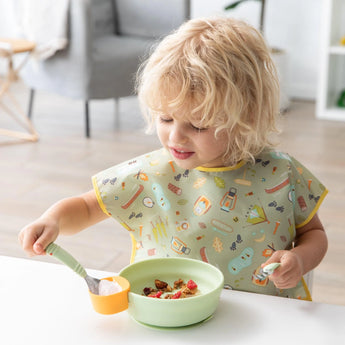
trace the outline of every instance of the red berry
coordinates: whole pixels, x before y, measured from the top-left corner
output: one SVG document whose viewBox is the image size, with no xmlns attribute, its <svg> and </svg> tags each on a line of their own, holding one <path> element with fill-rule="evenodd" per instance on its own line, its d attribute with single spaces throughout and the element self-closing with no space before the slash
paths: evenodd
<svg viewBox="0 0 345 345">
<path fill-rule="evenodd" d="M 179 299 L 180 298 L 182 293 L 180 292 L 182 291 L 178 291 L 170 298 L 173 299 Z"/>
<path fill-rule="evenodd" d="M 192 290 L 198 287 L 196 283 L 192 280 L 189 280 L 187 283 L 187 287 L 191 290 Z"/>
<path fill-rule="evenodd" d="M 148 295 L 148 297 L 155 298 L 160 298 L 163 292 L 161 291 L 159 291 L 155 294 Z"/>
</svg>

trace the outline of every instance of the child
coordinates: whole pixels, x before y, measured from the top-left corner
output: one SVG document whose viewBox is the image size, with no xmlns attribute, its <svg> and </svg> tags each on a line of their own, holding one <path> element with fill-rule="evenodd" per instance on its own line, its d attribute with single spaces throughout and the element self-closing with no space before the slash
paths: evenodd
<svg viewBox="0 0 345 345">
<path fill-rule="evenodd" d="M 224 274 L 227 287 L 239 290 L 304 299 L 310 299 L 310 294 L 301 277 L 320 263 L 327 249 L 327 238 L 316 212 L 328 191 L 305 167 L 287 154 L 273 150 L 269 136 L 276 131 L 275 122 L 279 106 L 279 90 L 276 73 L 269 51 L 258 31 L 243 22 L 227 18 L 191 19 L 175 32 L 163 39 L 146 63 L 139 71 L 137 87 L 139 99 L 151 128 L 155 127 L 163 148 L 130 160 L 93 176 L 93 190 L 83 195 L 62 200 L 50 208 L 38 219 L 20 232 L 19 239 L 24 249 L 31 255 L 45 254 L 44 248 L 60 234 L 72 234 L 112 216 L 128 230 L 133 240 L 132 262 L 148 258 L 173 256 L 199 259 L 217 266 Z M 278 261 L 281 265 L 269 278 L 262 277 L 262 266 Z"/>
</svg>

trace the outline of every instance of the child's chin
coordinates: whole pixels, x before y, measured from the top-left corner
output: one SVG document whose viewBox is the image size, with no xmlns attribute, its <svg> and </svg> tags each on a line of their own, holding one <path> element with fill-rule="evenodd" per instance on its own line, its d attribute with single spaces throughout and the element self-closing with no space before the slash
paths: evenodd
<svg viewBox="0 0 345 345">
<path fill-rule="evenodd" d="M 179 168 L 183 169 L 190 170 L 195 168 L 199 166 L 197 165 L 190 164 L 192 163 L 190 162 L 178 160 L 175 159 L 174 161 Z"/>
</svg>

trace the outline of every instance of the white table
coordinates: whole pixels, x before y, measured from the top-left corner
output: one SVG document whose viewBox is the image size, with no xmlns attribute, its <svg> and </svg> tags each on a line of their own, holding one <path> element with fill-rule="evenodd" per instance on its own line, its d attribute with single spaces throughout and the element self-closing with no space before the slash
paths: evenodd
<svg viewBox="0 0 345 345">
<path fill-rule="evenodd" d="M 9 345 L 42 344 L 47 345 L 132 344 L 175 344 L 248 344 L 292 344 L 327 344 L 338 345 L 345 344 L 345 306 L 340 306 L 301 301 L 227 290 L 222 292 L 219 306 L 215 314 L 210 320 L 194 326 L 177 329 L 157 329 L 142 325 L 133 320 L 126 311 L 115 315 L 106 316 L 96 313 L 92 308 L 85 281 L 63 265 L 51 263 L 0 256 L 0 345 Z M 109 272 L 88 270 L 90 275 L 101 277 L 109 276 Z"/>
</svg>

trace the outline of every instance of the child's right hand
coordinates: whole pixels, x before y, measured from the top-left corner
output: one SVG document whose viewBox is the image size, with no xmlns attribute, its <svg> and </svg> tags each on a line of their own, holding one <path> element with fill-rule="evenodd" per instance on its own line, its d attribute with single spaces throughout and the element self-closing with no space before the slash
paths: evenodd
<svg viewBox="0 0 345 345">
<path fill-rule="evenodd" d="M 45 255 L 45 248 L 58 237 L 59 232 L 59 228 L 58 223 L 50 219 L 44 218 L 40 218 L 32 223 L 24 227 L 20 232 L 18 238 L 20 243 L 22 247 L 26 252 L 30 256 L 41 255 Z"/>
</svg>

